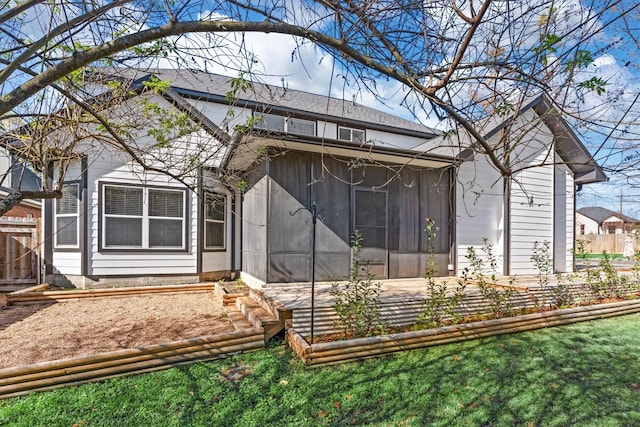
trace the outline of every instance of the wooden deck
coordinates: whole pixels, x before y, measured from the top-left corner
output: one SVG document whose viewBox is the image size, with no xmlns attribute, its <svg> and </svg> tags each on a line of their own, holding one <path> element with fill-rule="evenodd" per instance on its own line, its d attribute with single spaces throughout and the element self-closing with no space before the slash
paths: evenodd
<svg viewBox="0 0 640 427">
<path fill-rule="evenodd" d="M 427 279 L 403 279 L 381 280 L 380 305 L 381 317 L 387 325 L 396 326 L 413 324 L 418 316 L 424 309 L 424 304 L 427 299 Z M 311 303 L 311 284 L 270 284 L 259 290 L 252 290 L 252 296 L 268 305 L 277 306 L 279 311 L 291 319 L 290 326 L 303 335 L 310 333 Z M 315 283 L 314 334 L 324 334 L 338 332 L 335 322 L 336 316 L 333 306 L 333 298 L 330 293 L 331 283 Z M 508 277 L 500 277 L 493 283 L 498 289 L 512 288 L 514 292 L 512 303 L 514 307 L 527 307 L 535 305 L 535 298 L 541 296 L 541 290 L 535 276 L 521 276 L 514 280 Z M 488 307 L 482 300 L 478 285 L 472 282 L 465 287 L 466 298 L 458 310 L 464 314 L 489 311 Z M 458 278 L 453 277 L 435 279 L 447 284 L 448 292 L 453 292 L 458 284 Z M 550 286 L 555 285 L 551 281 Z"/>
</svg>

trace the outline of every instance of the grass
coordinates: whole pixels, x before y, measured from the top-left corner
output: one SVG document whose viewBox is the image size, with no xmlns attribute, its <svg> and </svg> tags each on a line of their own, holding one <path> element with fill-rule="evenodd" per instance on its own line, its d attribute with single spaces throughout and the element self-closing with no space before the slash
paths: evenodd
<svg viewBox="0 0 640 427">
<path fill-rule="evenodd" d="M 585 259 L 595 259 L 599 260 L 604 258 L 604 254 L 602 253 L 588 253 L 583 256 L 584 255 L 576 255 L 576 259 L 578 260 Z M 609 253 L 608 256 L 611 260 L 626 260 L 626 257 L 622 256 L 624 255 L 620 253 Z"/>
<path fill-rule="evenodd" d="M 397 354 L 390 357 L 334 367 L 306 370 L 292 352 L 281 343 L 272 345 L 265 351 L 254 352 L 215 362 L 194 364 L 160 372 L 45 392 L 0 402 L 0 425 L 21 426 L 275 426 L 358 425 L 385 426 L 465 426 L 617 426 L 640 425 L 640 314 L 620 317 Z"/>
</svg>

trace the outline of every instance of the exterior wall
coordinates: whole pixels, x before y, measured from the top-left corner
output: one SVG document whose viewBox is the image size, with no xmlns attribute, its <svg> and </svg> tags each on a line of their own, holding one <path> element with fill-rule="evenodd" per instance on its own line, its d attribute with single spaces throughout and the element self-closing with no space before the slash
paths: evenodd
<svg viewBox="0 0 640 427">
<path fill-rule="evenodd" d="M 583 215 L 576 211 L 576 235 L 600 234 L 599 227 L 598 223 L 594 220 Z M 582 232 L 582 225 L 584 225 L 584 232 Z"/>
<path fill-rule="evenodd" d="M 474 160 L 465 162 L 460 165 L 456 179 L 457 184 L 456 197 L 456 246 L 457 260 L 456 275 L 462 275 L 465 268 L 471 265 L 466 257 L 468 248 L 473 246 L 476 254 L 480 255 L 483 244 L 483 238 L 487 238 L 487 243 L 492 246 L 498 262 L 497 271 L 499 275 L 503 272 L 504 250 L 504 198 L 503 181 L 498 172 L 492 168 L 483 156 L 477 156 Z"/>
<path fill-rule="evenodd" d="M 554 219 L 555 235 L 553 251 L 554 255 L 554 272 L 573 272 L 574 224 L 574 203 L 575 195 L 573 174 L 569 168 L 565 165 L 557 164 L 555 167 L 555 188 Z"/>
<path fill-rule="evenodd" d="M 243 196 L 242 211 L 242 272 L 262 282 L 267 282 L 267 238 L 269 179 L 267 175 L 267 163 L 263 162 L 257 165 L 247 178 L 247 188 Z"/>
<path fill-rule="evenodd" d="M 338 138 L 338 125 L 335 123 L 324 121 L 318 120 L 316 123 L 316 133 L 318 137 L 330 139 L 334 140 Z"/>
<path fill-rule="evenodd" d="M 35 218 L 41 218 L 41 207 L 37 206 L 33 206 L 25 203 L 22 203 L 14 207 L 4 214 L 4 216 L 9 217 L 30 218 L 28 217 Z"/>
<path fill-rule="evenodd" d="M 74 249 L 57 250 L 54 247 L 51 260 L 52 273 L 55 275 L 70 276 L 82 276 L 82 253 L 80 248 Z M 65 181 L 82 181 L 82 169 L 80 160 L 69 164 L 66 174 Z M 65 283 L 66 279 L 61 281 L 57 279 L 55 280 L 47 279 L 57 284 L 63 284 L 68 285 L 74 283 Z M 60 177 L 54 176 L 54 181 L 58 181 Z M 51 236 L 50 242 L 55 241 L 55 237 Z M 53 226 L 52 232 L 55 232 L 55 225 Z M 55 218 L 51 218 L 52 222 L 55 223 Z"/>
<path fill-rule="evenodd" d="M 123 184 L 172 189 L 186 189 L 183 184 L 161 173 L 151 173 L 132 163 L 128 155 L 103 146 L 91 147 L 88 143 L 85 147 L 87 171 L 81 170 L 81 162 L 74 162 L 66 173 L 65 181 L 82 181 L 86 188 L 86 200 L 81 201 L 86 210 L 81 212 L 81 223 L 86 223 L 86 233 L 78 250 L 52 248 L 51 262 L 53 274 L 80 287 L 95 286 L 116 282 L 126 283 L 125 277 L 139 278 L 137 283 L 164 283 L 195 282 L 202 273 L 227 272 L 231 271 L 233 228 L 231 206 L 227 206 L 227 246 L 225 250 L 213 252 L 200 252 L 202 221 L 199 215 L 201 202 L 197 194 L 189 189 L 185 191 L 186 212 L 184 233 L 186 248 L 182 250 L 113 250 L 101 248 L 101 184 Z M 183 157 L 181 151 L 188 149 L 186 140 L 198 141 L 208 135 L 197 133 L 178 144 L 170 155 Z M 136 141 L 139 147 L 149 146 L 155 142 L 142 130 Z M 163 99 L 156 99 L 163 106 L 169 106 Z M 215 140 L 206 142 L 215 146 Z M 195 186 L 195 175 L 191 179 Z M 232 202 L 233 198 L 228 196 L 228 201 Z"/>
<path fill-rule="evenodd" d="M 89 248 L 88 275 L 100 276 L 121 275 L 196 274 L 198 231 L 198 197 L 191 191 L 186 191 L 187 215 L 187 233 L 186 237 L 187 247 L 187 252 L 137 251 L 107 251 L 99 249 L 100 229 L 99 225 L 101 208 L 99 204 L 100 183 L 147 185 L 169 188 L 183 189 L 183 185 L 173 181 L 165 175 L 157 174 L 132 173 L 132 168 L 123 155 L 118 162 L 118 157 L 112 154 L 102 155 L 89 160 L 91 166 L 88 171 L 87 178 L 87 191 L 89 195 L 89 206 L 88 219 L 90 232 L 86 242 Z"/>
<path fill-rule="evenodd" d="M 236 125 L 243 125 L 247 123 L 247 119 L 252 116 L 252 110 L 250 109 L 234 106 L 191 99 L 186 99 L 187 101 L 214 123 L 226 131 L 231 132 Z M 230 114 L 230 110 L 232 110 L 232 114 Z"/>
<path fill-rule="evenodd" d="M 377 130 L 367 129 L 366 132 L 366 140 L 377 146 L 392 148 L 410 149 L 426 142 L 426 139 L 395 134 L 396 133 L 385 132 Z"/>
<path fill-rule="evenodd" d="M 510 269 L 509 274 L 532 274 L 536 272 L 534 265 L 530 258 L 536 242 L 541 243 L 547 240 L 554 248 L 554 167 L 550 165 L 525 170 L 514 176 L 515 183 L 511 186 L 510 261 Z M 564 230 L 559 230 L 561 234 L 558 238 L 564 241 L 566 233 Z M 542 161 L 546 153 L 542 152 L 536 160 Z"/>
</svg>

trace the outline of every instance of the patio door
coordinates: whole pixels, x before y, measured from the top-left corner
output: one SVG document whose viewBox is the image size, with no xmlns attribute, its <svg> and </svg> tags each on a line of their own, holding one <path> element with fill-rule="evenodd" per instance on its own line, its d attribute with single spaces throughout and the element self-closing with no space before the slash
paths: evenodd
<svg viewBox="0 0 640 427">
<path fill-rule="evenodd" d="M 361 256 L 362 260 L 368 260 L 370 268 L 370 272 L 378 278 L 387 278 L 388 274 L 388 260 L 387 229 L 388 217 L 387 212 L 388 198 L 387 191 L 368 188 L 355 187 L 353 195 L 354 201 L 354 230 L 358 230 L 362 236 L 362 247 Z"/>
</svg>

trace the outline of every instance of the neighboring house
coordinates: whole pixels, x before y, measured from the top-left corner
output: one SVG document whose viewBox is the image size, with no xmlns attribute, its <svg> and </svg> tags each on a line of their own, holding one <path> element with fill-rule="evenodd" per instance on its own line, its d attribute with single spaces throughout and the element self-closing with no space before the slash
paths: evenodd
<svg viewBox="0 0 640 427">
<path fill-rule="evenodd" d="M 599 234 L 623 234 L 632 232 L 640 227 L 640 220 L 633 218 L 611 210 L 600 207 L 585 207 L 576 210 L 576 234 L 580 235 Z"/>
<path fill-rule="evenodd" d="M 0 148 L 0 198 L 5 197 L 10 189 L 32 190 L 36 190 L 40 189 L 41 181 L 39 174 L 26 164 L 20 160 L 20 158 L 5 148 Z M 40 200 L 24 200 L 19 204 L 3 215 L 6 217 L 35 218 L 41 218 L 41 204 Z M 25 123 L 13 118 L 11 119 L 0 119 L 0 135 Z"/>
<path fill-rule="evenodd" d="M 465 257 L 468 246 L 482 246 L 485 236 L 499 258 L 499 274 L 534 273 L 530 255 L 534 242 L 548 240 L 552 245 L 555 270 L 564 272 L 572 269 L 575 186 L 603 180 L 605 176 L 562 118 L 550 111 L 543 98 L 534 99 L 520 112 L 517 123 L 537 123 L 526 147 L 512 157 L 526 167 L 516 177 L 518 186 L 502 179 L 482 156 L 465 156 L 445 146 L 469 145 L 464 140 L 445 144 L 436 130 L 348 101 L 258 84 L 246 92 L 235 93 L 232 118 L 229 114 L 229 77 L 186 71 L 159 70 L 155 74 L 162 80 L 171 80 L 171 90 L 153 100 L 161 105 L 187 111 L 200 126 L 199 137 L 216 141 L 225 151 L 199 172 L 195 192 L 163 174 L 142 171 L 125 155 L 105 148 L 87 148 L 67 169 L 62 200 L 45 202 L 45 255 L 48 280 L 82 287 L 129 283 L 159 283 L 218 278 L 240 272 L 244 280 L 253 285 L 282 282 L 310 282 L 314 252 L 316 281 L 344 277 L 349 273 L 351 233 L 357 229 L 364 236 L 362 253 L 378 278 L 424 277 L 429 247 L 424 231 L 425 218 L 432 217 L 438 229 L 434 247 L 439 275 L 459 274 L 468 263 Z M 319 210 L 314 251 L 310 207 L 315 203 Z M 500 133 L 504 123 L 487 123 L 486 136 L 492 138 Z M 233 130 L 248 123 L 255 123 L 245 134 Z M 555 160 L 546 166 L 534 166 L 550 156 Z"/>
<path fill-rule="evenodd" d="M 24 200 L 0 217 L 0 286 L 3 291 L 15 290 L 38 283 L 41 277 L 39 249 L 39 228 L 42 209 L 40 200 Z M 0 148 L 0 198 L 4 198 L 13 190 L 25 190 L 30 191 L 39 189 L 41 182 L 39 174 L 12 152 L 4 148 Z M 5 119 L 0 119 L 0 136 L 6 136 L 8 132 L 25 123 L 17 119 Z"/>
</svg>

